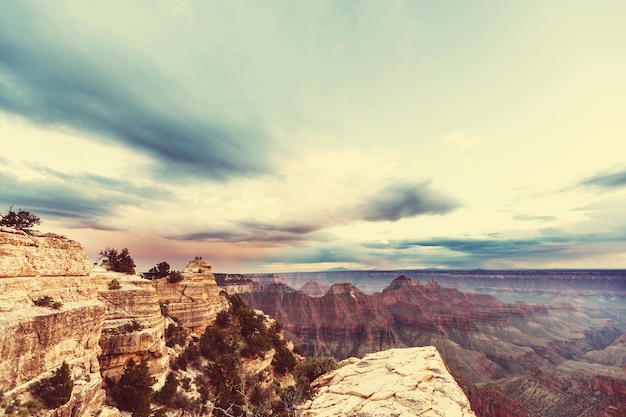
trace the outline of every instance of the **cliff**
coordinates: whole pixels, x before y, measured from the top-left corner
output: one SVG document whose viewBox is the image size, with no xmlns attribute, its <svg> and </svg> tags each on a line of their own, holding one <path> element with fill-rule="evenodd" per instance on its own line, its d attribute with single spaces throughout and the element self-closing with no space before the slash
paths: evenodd
<svg viewBox="0 0 626 417">
<path fill-rule="evenodd" d="M 98 357 L 100 352 L 99 341 L 105 315 L 105 307 L 97 298 L 98 288 L 88 275 L 91 269 L 83 249 L 78 243 L 57 235 L 28 234 L 3 229 L 0 233 L 0 360 L 0 390 L 5 392 L 5 399 L 28 399 L 30 387 L 39 380 L 49 376 L 65 361 L 69 364 L 75 385 L 70 401 L 55 412 L 57 417 L 85 415 L 101 407 L 104 397 Z"/>
<path fill-rule="evenodd" d="M 171 283 L 166 279 L 152 281 L 158 296 L 158 301 L 162 306 L 164 314 L 191 331 L 201 331 L 214 321 L 218 312 L 224 310 L 228 305 L 224 297 L 220 297 L 220 289 L 217 284 L 209 263 L 200 259 L 196 259 L 189 262 L 181 273 L 183 280 L 176 283 Z"/>
<path fill-rule="evenodd" d="M 366 355 L 362 360 L 353 358 L 340 362 L 338 369 L 318 378 L 313 385 L 319 388 L 319 395 L 302 407 L 305 416 L 317 417 L 341 415 L 366 417 L 383 416 L 424 416 L 471 417 L 475 416 L 465 395 L 448 371 L 435 347 L 422 347 L 420 348 L 394 349 Z"/>
<path fill-rule="evenodd" d="M 106 315 L 103 321 L 103 328 L 99 343 L 101 350 L 99 358 L 102 375 L 117 380 L 122 373 L 124 367 L 130 358 L 139 360 L 143 357 L 147 357 L 149 361 L 150 371 L 152 375 L 160 376 L 166 371 L 169 358 L 165 345 L 165 318 L 161 313 L 157 292 L 150 281 L 141 278 L 137 276 L 108 271 L 98 268 L 94 270 L 92 280 L 98 284 L 98 298 L 106 307 Z M 114 280 L 120 283 L 120 289 L 109 289 L 109 285 Z"/>
<path fill-rule="evenodd" d="M 432 279 L 425 284 L 402 275 L 380 293 L 367 295 L 351 284 L 335 284 L 323 297 L 312 297 L 283 285 L 269 285 L 258 291 L 240 295 L 254 308 L 258 308 L 277 318 L 305 355 L 330 356 L 341 359 L 391 348 L 434 345 L 454 375 L 468 382 L 463 385 L 479 416 L 524 417 L 524 406 L 529 402 L 541 403 L 547 401 L 548 396 L 531 397 L 497 382 L 519 377 L 531 367 L 546 368 L 555 365 L 574 380 L 575 369 L 589 368 L 592 375 L 601 375 L 597 368 L 606 367 L 616 372 L 618 382 L 613 381 L 611 386 L 616 387 L 626 380 L 623 373 L 623 338 L 626 333 L 623 314 L 615 310 L 602 311 L 576 308 L 569 305 L 548 306 L 521 302 L 505 303 L 489 295 L 470 293 L 444 287 Z M 588 390 L 569 400 L 584 408 L 586 404 L 605 401 L 599 390 Z M 527 392 L 541 392 L 543 383 L 536 379 L 529 382 Z M 619 408 L 623 402 L 615 397 L 607 405 Z M 569 414 L 541 414 L 545 416 L 580 416 L 574 410 Z"/>
<path fill-rule="evenodd" d="M 569 303 L 578 306 L 622 309 L 626 302 L 626 270 L 587 270 L 555 269 L 553 270 L 404 270 L 362 271 L 335 271 L 265 274 L 247 274 L 248 278 L 261 283 L 281 282 L 294 288 L 301 288 L 306 282 L 314 281 L 323 286 L 330 286 L 336 283 L 349 282 L 368 294 L 379 292 L 386 288 L 392 280 L 401 275 L 424 283 L 433 278 L 443 286 L 469 292 L 488 294 L 495 296 L 504 301 L 512 302 L 522 300 L 529 302 L 549 304 L 558 303 Z"/>
<path fill-rule="evenodd" d="M 0 227 L 0 277 L 24 277 L 47 276 L 86 276 L 92 270 L 82 246 L 78 243 L 56 234 L 43 234 L 36 232 L 29 234 L 22 231 Z"/>
</svg>

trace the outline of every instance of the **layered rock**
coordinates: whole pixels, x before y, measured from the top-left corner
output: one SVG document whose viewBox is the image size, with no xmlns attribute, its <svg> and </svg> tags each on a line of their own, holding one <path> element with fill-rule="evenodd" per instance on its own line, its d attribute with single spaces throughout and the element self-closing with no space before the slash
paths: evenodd
<svg viewBox="0 0 626 417">
<path fill-rule="evenodd" d="M 85 276 L 90 273 L 91 267 L 85 252 L 79 243 L 56 234 L 43 234 L 35 232 L 31 234 L 22 231 L 0 227 L 0 277 L 24 277 L 47 276 Z"/>
<path fill-rule="evenodd" d="M 261 284 L 252 280 L 248 279 L 246 275 L 240 274 L 235 274 L 215 273 L 214 276 L 217 284 L 220 289 L 225 291 L 229 295 L 260 290 Z"/>
<path fill-rule="evenodd" d="M 471 398 L 478 416 L 524 416 L 524 404 L 530 400 L 517 391 L 503 391 L 503 386 L 495 385 L 485 388 L 482 384 L 518 377 L 531 367 L 545 368 L 552 366 L 562 367 L 564 373 L 570 375 L 575 367 L 590 369 L 593 375 L 600 366 L 587 363 L 593 361 L 622 374 L 622 338 L 626 331 L 623 318 L 615 309 L 606 314 L 598 310 L 579 309 L 568 305 L 549 306 L 524 303 L 504 303 L 489 295 L 462 292 L 456 289 L 446 288 L 431 280 L 426 285 L 406 277 L 399 277 L 380 293 L 370 295 L 364 294 L 351 284 L 335 284 L 323 297 L 315 298 L 281 285 L 265 286 L 262 291 L 240 295 L 254 308 L 261 309 L 279 320 L 306 356 L 332 356 L 339 359 L 396 347 L 435 345 L 453 374 L 468 381 L 463 386 L 477 396 Z M 571 400 L 583 407 L 589 400 L 580 396 Z M 533 380 L 537 393 L 541 390 L 541 383 Z M 532 400 L 540 403 L 549 397 L 541 396 Z M 598 391 L 589 390 L 588 395 L 594 396 Z M 558 416 L 579 416 L 571 413 Z M 608 348 L 606 355 L 599 354 Z M 598 401 L 603 394 L 597 394 Z"/>
<path fill-rule="evenodd" d="M 5 398 L 29 398 L 28 390 L 36 382 L 51 375 L 65 361 L 69 364 L 75 385 L 70 401 L 54 413 L 58 416 L 84 415 L 100 407 L 104 397 L 99 365 L 97 358 L 100 352 L 99 341 L 105 315 L 105 306 L 97 299 L 98 287 L 87 274 L 92 270 L 83 249 L 78 243 L 57 235 L 31 235 L 14 231 L 8 232 L 4 229 L 0 233 L 0 292 L 0 380 L 0 390 L 5 392 Z"/>
<path fill-rule="evenodd" d="M 314 399 L 303 406 L 304 415 L 312 417 L 334 416 L 338 415 L 367 417 L 382 416 L 392 416 L 406 417 L 419 415 L 424 416 L 471 417 L 475 416 L 464 393 L 448 371 L 435 347 L 421 347 L 419 348 L 395 349 L 369 354 L 362 359 L 351 358 L 339 363 L 339 368 L 318 378 L 313 384 L 319 388 L 319 393 Z"/>
<path fill-rule="evenodd" d="M 102 334 L 99 343 L 102 350 L 99 360 L 103 375 L 116 380 L 121 375 L 124 367 L 130 358 L 137 360 L 147 356 L 151 374 L 158 376 L 166 371 L 169 359 L 165 345 L 165 318 L 161 313 L 158 294 L 151 282 L 136 276 L 97 269 L 94 273 L 94 280 L 99 283 L 98 299 L 106 306 L 106 316 L 104 322 Z M 114 280 L 120 283 L 120 289 L 109 289 L 109 285 Z"/>
<path fill-rule="evenodd" d="M 220 289 L 217 285 L 209 263 L 198 258 L 189 262 L 181 273 L 183 280 L 172 284 L 165 279 L 153 281 L 158 297 L 158 302 L 163 306 L 163 313 L 172 318 L 176 322 L 192 331 L 200 331 L 213 323 L 218 312 L 226 308 L 228 304 L 224 297 L 220 297 Z"/>
</svg>

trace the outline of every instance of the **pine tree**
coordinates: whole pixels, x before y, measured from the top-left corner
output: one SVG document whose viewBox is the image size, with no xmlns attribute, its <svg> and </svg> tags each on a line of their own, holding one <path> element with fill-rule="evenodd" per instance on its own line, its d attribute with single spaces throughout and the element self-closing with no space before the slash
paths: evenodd
<svg viewBox="0 0 626 417">
<path fill-rule="evenodd" d="M 123 374 L 118 383 L 115 391 L 115 395 L 117 404 L 120 409 L 133 412 L 133 417 L 148 417 L 150 414 L 150 402 L 154 393 L 152 386 L 156 381 L 149 373 L 147 362 L 147 358 L 143 358 L 138 365 L 133 359 L 130 359 L 125 368 Z"/>
<path fill-rule="evenodd" d="M 34 393 L 41 398 L 45 406 L 52 409 L 57 408 L 68 402 L 71 397 L 73 386 L 69 365 L 64 361 L 60 368 L 55 373 L 55 375 L 47 379 L 42 380 L 35 388 Z"/>
</svg>

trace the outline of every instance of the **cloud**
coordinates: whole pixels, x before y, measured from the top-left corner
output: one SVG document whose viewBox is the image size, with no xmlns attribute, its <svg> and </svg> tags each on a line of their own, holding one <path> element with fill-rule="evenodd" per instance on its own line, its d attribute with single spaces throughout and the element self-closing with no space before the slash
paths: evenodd
<svg viewBox="0 0 626 417">
<path fill-rule="evenodd" d="M 397 184 L 381 188 L 356 205 L 341 206 L 331 210 L 325 209 L 307 217 L 303 216 L 296 220 L 286 217 L 275 219 L 235 220 L 219 227 L 209 226 L 189 233 L 171 234 L 167 237 L 173 240 L 245 242 L 251 243 L 288 244 L 311 241 L 320 242 L 334 240 L 334 236 L 325 229 L 366 221 L 371 222 L 394 221 L 422 215 L 445 214 L 459 207 L 459 203 L 452 198 L 432 189 L 428 182 L 413 184 Z"/>
<path fill-rule="evenodd" d="M 327 241 L 332 239 L 332 235 L 320 231 L 323 227 L 323 225 L 285 223 L 283 224 L 276 223 L 276 224 L 251 221 L 234 221 L 229 224 L 216 227 L 204 227 L 201 231 L 183 234 L 176 234 L 167 236 L 167 239 L 189 241 L 222 242 L 257 244 L 263 244 L 263 246 L 269 246 L 284 245 L 307 241 Z"/>
<path fill-rule="evenodd" d="M 270 171 L 264 158 L 271 145 L 263 130 L 246 122 L 244 116 L 236 123 L 229 122 L 225 116 L 195 109 L 188 103 L 181 103 L 180 92 L 174 93 L 173 79 L 129 52 L 120 53 L 113 44 L 108 45 L 91 38 L 83 38 L 66 25 L 60 26 L 51 15 L 60 11 L 46 11 L 21 10 L 23 3 L 12 3 L 3 6 L 0 18 L 0 111 L 17 114 L 39 125 L 50 128 L 64 128 L 87 133 L 89 137 L 121 144 L 135 151 L 149 155 L 154 160 L 153 175 L 165 180 L 179 180 L 191 174 L 202 177 L 219 180 Z"/>
<path fill-rule="evenodd" d="M 153 203 L 163 197 L 164 193 L 159 189 L 137 186 L 128 181 L 123 181 L 90 174 L 65 174 L 42 168 L 40 172 L 45 172 L 47 177 L 21 181 L 15 174 L 0 170 L 0 187 L 3 191 L 0 195 L 0 205 L 13 206 L 25 209 L 45 218 L 61 219 L 76 227 L 88 227 L 104 230 L 120 230 L 119 222 L 112 220 L 121 215 L 120 211 L 122 206 L 129 205 L 137 206 L 144 205 L 148 200 Z"/>
<path fill-rule="evenodd" d="M 579 182 L 578 186 L 585 186 L 601 188 L 608 189 L 613 189 L 617 188 L 626 187 L 626 170 L 621 170 L 617 171 L 598 173 L 592 176 L 586 178 Z"/>
<path fill-rule="evenodd" d="M 511 239 L 483 239 L 461 238 L 435 238 L 419 240 L 398 240 L 387 243 L 374 242 L 364 244 L 365 247 L 376 249 L 408 250 L 414 248 L 440 248 L 470 256 L 473 260 L 498 259 L 503 258 L 512 260 L 519 259 L 538 260 L 545 257 L 552 258 L 561 253 L 566 257 L 570 250 L 587 244 L 606 243 L 626 243 L 626 234 L 624 230 L 620 230 L 610 233 L 584 234 L 572 234 L 558 233 L 555 229 L 551 233 L 536 237 Z"/>
<path fill-rule="evenodd" d="M 525 221 L 544 222 L 548 222 L 556 220 L 556 216 L 546 215 L 535 215 L 519 214 L 513 216 L 513 220 Z"/>
<path fill-rule="evenodd" d="M 439 215 L 446 214 L 460 207 L 460 203 L 455 199 L 435 190 L 430 187 L 430 182 L 424 182 L 412 184 L 397 184 L 386 187 L 374 194 L 359 207 L 357 209 L 360 218 L 369 221 L 397 221 L 403 218 L 408 218 L 423 215 Z"/>
</svg>

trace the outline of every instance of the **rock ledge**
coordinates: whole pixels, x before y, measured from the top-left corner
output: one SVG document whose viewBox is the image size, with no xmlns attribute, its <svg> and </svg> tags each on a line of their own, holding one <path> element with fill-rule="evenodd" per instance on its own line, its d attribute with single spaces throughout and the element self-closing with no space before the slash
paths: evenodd
<svg viewBox="0 0 626 417">
<path fill-rule="evenodd" d="M 309 417 L 338 416 L 356 416 L 363 417 L 386 416 L 408 417 L 417 415 L 428 417 L 440 416 L 453 417 L 475 417 L 467 398 L 447 369 L 435 347 L 424 347 L 401 349 L 392 349 L 367 355 L 362 359 L 351 358 L 341 362 L 338 369 L 322 376 L 313 383 L 320 388 L 318 396 L 303 406 L 304 415 Z"/>
</svg>

